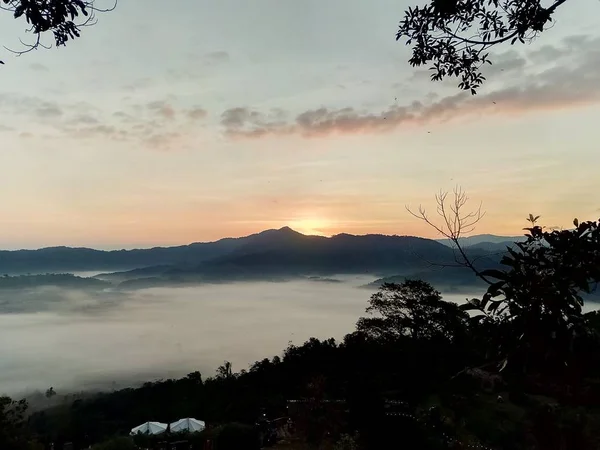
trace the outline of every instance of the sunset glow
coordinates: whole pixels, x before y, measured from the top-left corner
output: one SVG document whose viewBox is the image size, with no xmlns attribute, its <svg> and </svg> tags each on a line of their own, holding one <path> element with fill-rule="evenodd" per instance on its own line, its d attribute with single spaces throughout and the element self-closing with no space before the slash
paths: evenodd
<svg viewBox="0 0 600 450">
<path fill-rule="evenodd" d="M 593 19 L 600 10 L 600 3 L 587 1 L 562 13 L 560 26 L 539 37 L 533 46 L 509 47 L 498 52 L 494 65 L 485 68 L 488 81 L 475 98 L 457 89 L 458 79 L 433 84 L 426 70 L 409 66 L 409 49 L 393 40 L 400 13 L 410 2 L 309 1 L 299 4 L 269 0 L 256 4 L 230 0 L 212 3 L 183 0 L 176 10 L 168 3 L 150 0 L 142 15 L 135 1 L 123 3 L 70 47 L 28 53 L 19 58 L 3 55 L 1 100 L 3 153 L 0 168 L 2 216 L 1 248 L 30 248 L 53 245 L 95 246 L 110 248 L 170 245 L 244 235 L 286 225 L 306 234 L 332 235 L 340 232 L 432 235 L 432 231 L 406 213 L 405 205 L 434 207 L 433 194 L 460 184 L 488 213 L 475 232 L 513 235 L 520 233 L 528 213 L 540 214 L 548 226 L 568 226 L 574 217 L 597 219 L 599 204 L 591 193 L 600 191 L 600 159 L 595 132 L 600 106 L 600 35 Z M 17 46 L 22 31 L 8 13 L 1 25 Z M 160 34 L 151 33 L 159 22 L 164 28 Z"/>
</svg>

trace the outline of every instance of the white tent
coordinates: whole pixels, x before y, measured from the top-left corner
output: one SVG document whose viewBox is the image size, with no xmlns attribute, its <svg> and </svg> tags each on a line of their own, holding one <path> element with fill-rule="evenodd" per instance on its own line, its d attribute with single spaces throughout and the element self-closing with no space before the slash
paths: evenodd
<svg viewBox="0 0 600 450">
<path fill-rule="evenodd" d="M 150 421 L 136 427 L 131 430 L 131 435 L 135 435 L 139 433 L 144 434 L 156 435 L 163 433 L 167 430 L 167 424 L 162 423 L 158 422 L 154 422 Z"/>
<path fill-rule="evenodd" d="M 184 418 L 171 423 L 170 426 L 170 431 L 174 433 L 181 432 L 199 432 L 205 429 L 206 426 L 204 421 L 199 420 L 192 418 Z"/>
</svg>

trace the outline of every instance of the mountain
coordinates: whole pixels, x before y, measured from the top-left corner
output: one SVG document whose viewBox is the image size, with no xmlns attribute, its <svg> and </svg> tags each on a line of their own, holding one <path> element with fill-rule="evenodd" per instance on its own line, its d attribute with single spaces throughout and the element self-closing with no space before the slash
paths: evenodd
<svg viewBox="0 0 600 450">
<path fill-rule="evenodd" d="M 238 248 L 253 242 L 259 244 L 268 240 L 269 236 L 276 230 L 269 230 L 264 232 L 240 238 L 225 238 L 214 242 L 194 243 L 187 245 L 168 247 L 158 247 L 143 249 L 104 251 L 87 248 L 57 247 L 51 247 L 33 250 L 0 251 L 0 273 L 19 274 L 42 272 L 56 272 L 98 270 L 129 270 L 149 266 L 196 264 L 228 253 Z"/>
<path fill-rule="evenodd" d="M 507 245 L 511 245 L 515 242 L 521 242 L 525 240 L 525 236 L 500 236 L 488 234 L 483 234 L 465 237 L 461 237 L 458 242 L 464 247 L 479 246 L 483 248 L 489 244 L 493 246 L 497 249 L 501 245 L 504 249 Z M 444 238 L 435 240 L 443 245 L 450 246 L 454 244 L 448 239 Z"/>
<path fill-rule="evenodd" d="M 339 274 L 369 274 L 382 277 L 396 275 L 406 276 L 430 271 L 433 263 L 439 271 L 439 265 L 448 266 L 455 264 L 454 250 L 433 240 L 409 236 L 359 235 L 340 234 L 329 238 L 317 236 L 307 236 L 286 227 L 278 230 L 270 230 L 248 237 L 243 244 L 226 254 L 194 265 L 186 264 L 144 268 L 130 271 L 99 275 L 99 278 L 120 282 L 123 288 L 149 287 L 158 285 L 203 282 L 223 282 L 241 280 L 281 280 L 295 277 L 324 276 Z M 469 256 L 475 258 L 486 267 L 495 265 L 500 257 L 477 248 L 469 250 Z M 452 279 L 457 274 L 447 273 Z"/>
<path fill-rule="evenodd" d="M 0 273 L 73 272 L 89 270 L 107 270 L 94 278 L 125 288 L 134 288 L 198 282 L 226 282 L 240 280 L 277 280 L 311 276 L 325 277 L 337 274 L 369 274 L 377 277 L 400 276 L 412 276 L 426 273 L 435 278 L 458 282 L 466 277 L 447 270 L 434 275 L 431 270 L 455 264 L 455 253 L 452 248 L 430 239 L 409 236 L 361 235 L 340 234 L 330 237 L 304 235 L 286 226 L 239 238 L 228 238 L 213 242 L 192 244 L 183 246 L 113 251 L 103 251 L 84 248 L 57 247 L 34 250 L 0 251 Z M 499 259 L 498 248 L 490 250 L 489 245 L 483 241 L 467 247 L 467 253 L 485 267 L 493 266 Z"/>
<path fill-rule="evenodd" d="M 93 278 L 80 277 L 70 274 L 42 274 L 40 275 L 34 275 L 4 276 L 0 277 L 0 290 L 9 289 L 15 289 L 20 290 L 30 288 L 38 288 L 43 286 L 47 286 L 76 289 L 94 289 L 99 290 L 113 286 L 108 282 Z"/>
</svg>

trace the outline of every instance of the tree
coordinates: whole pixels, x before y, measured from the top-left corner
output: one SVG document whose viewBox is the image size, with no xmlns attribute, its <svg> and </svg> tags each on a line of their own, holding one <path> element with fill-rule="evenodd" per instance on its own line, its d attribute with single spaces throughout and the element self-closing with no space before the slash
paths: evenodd
<svg viewBox="0 0 600 450">
<path fill-rule="evenodd" d="M 224 364 L 218 367 L 216 372 L 217 372 L 216 378 L 220 379 L 231 379 L 233 376 L 232 367 L 232 363 L 228 361 L 224 361 Z"/>
<path fill-rule="evenodd" d="M 584 302 L 581 294 L 589 294 L 600 280 L 600 221 L 573 222 L 574 229 L 547 231 L 537 224 L 538 217 L 530 215 L 528 219 L 532 225 L 527 228 L 526 241 L 516 243 L 517 249 L 508 248 L 501 262 L 507 269 L 483 271 L 479 274 L 493 281 L 483 298 L 471 300 L 465 309 L 476 310 L 487 316 L 499 318 L 508 325 L 510 332 L 504 348 L 504 366 L 514 357 L 520 369 L 534 371 L 542 369 L 552 371 L 570 364 L 572 350 L 576 344 L 576 339 L 587 334 L 587 325 L 582 310 Z"/>
<path fill-rule="evenodd" d="M 479 270 L 460 243 L 465 231 L 472 231 L 474 226 L 481 218 L 480 208 L 473 213 L 463 212 L 469 197 L 457 187 L 452 205 L 447 205 L 447 193 L 443 192 L 437 196 L 438 212 L 442 219 L 442 225 L 436 225 L 421 206 L 413 215 L 424 221 L 452 241 L 457 251 L 456 263 L 472 270 L 477 276 L 488 284 L 488 288 L 482 299 L 472 299 L 462 309 L 482 313 L 473 319 L 491 324 L 500 333 L 494 343 L 494 354 L 504 369 L 511 360 L 511 365 L 516 371 L 554 373 L 556 369 L 568 363 L 577 338 L 587 334 L 587 324 L 582 311 L 583 301 L 582 294 L 589 293 L 600 280 L 600 222 L 573 220 L 574 229 L 564 230 L 548 230 L 538 225 L 539 216 L 530 215 L 528 219 L 531 226 L 526 228 L 525 241 L 515 243 L 515 248 L 507 247 L 500 261 L 500 269 Z"/>
<path fill-rule="evenodd" d="M 47 389 L 45 394 L 46 398 L 51 398 L 57 395 L 53 387 L 49 387 L 51 388 Z"/>
<path fill-rule="evenodd" d="M 57 47 L 64 46 L 71 40 L 80 37 L 81 29 L 96 24 L 96 13 L 112 11 L 117 5 L 117 0 L 109 8 L 100 8 L 96 6 L 97 0 L 1 0 L 0 8 L 13 14 L 15 19 L 25 19 L 29 26 L 26 31 L 33 34 L 34 38 L 32 43 L 20 42 L 25 47 L 20 50 L 8 50 L 18 55 L 26 53 L 41 47 L 50 48 L 41 42 L 42 35 L 46 33 L 52 33 L 54 42 Z"/>
<path fill-rule="evenodd" d="M 436 224 L 423 206 L 419 206 L 418 212 L 413 211 L 407 205 L 406 209 L 411 215 L 424 222 L 440 234 L 451 242 L 454 251 L 455 263 L 454 267 L 466 267 L 473 271 L 476 275 L 484 281 L 489 282 L 485 277 L 481 276 L 480 272 L 475 266 L 475 261 L 467 256 L 465 249 L 461 245 L 461 239 L 468 234 L 475 230 L 476 226 L 485 215 L 481 208 L 481 203 L 476 210 L 468 212 L 463 211 L 469 200 L 470 199 L 460 186 L 456 186 L 453 192 L 453 197 L 452 202 L 448 201 L 448 192 L 441 191 L 435 196 L 437 205 L 436 210 L 437 214 L 442 220 L 442 224 Z M 442 266 L 449 266 L 447 263 Z"/>
<path fill-rule="evenodd" d="M 470 90 L 474 95 L 485 80 L 480 69 L 485 64 L 491 64 L 489 57 L 490 48 L 505 43 L 511 44 L 530 42 L 548 27 L 555 12 L 566 0 L 556 0 L 548 6 L 543 6 L 541 0 L 432 0 L 427 5 L 408 8 L 399 26 L 396 39 L 407 39 L 407 45 L 412 45 L 412 56 L 408 62 L 413 66 L 430 65 L 431 79 L 437 81 L 449 76 L 460 77 L 459 89 Z"/>
<path fill-rule="evenodd" d="M 24 428 L 24 417 L 28 406 L 25 400 L 16 401 L 8 397 L 4 396 L 0 398 L 0 448 L 4 450 L 22 450 L 34 448 Z"/>
<path fill-rule="evenodd" d="M 428 283 L 420 280 L 407 280 L 401 284 L 389 283 L 383 284 L 377 293 L 372 295 L 366 312 L 370 314 L 377 314 L 377 317 L 360 318 L 357 324 L 357 330 L 375 338 L 390 338 L 395 339 L 406 336 L 416 339 L 427 339 L 442 338 L 453 341 L 457 334 L 465 325 L 468 315 L 460 310 L 456 304 L 448 302 L 442 300 L 441 294 Z"/>
</svg>

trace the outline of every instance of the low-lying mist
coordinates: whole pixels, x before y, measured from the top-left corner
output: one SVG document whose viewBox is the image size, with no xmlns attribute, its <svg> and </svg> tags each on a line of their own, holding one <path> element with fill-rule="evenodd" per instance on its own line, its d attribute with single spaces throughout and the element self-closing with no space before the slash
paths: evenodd
<svg viewBox="0 0 600 450">
<path fill-rule="evenodd" d="M 157 288 L 126 292 L 111 291 L 95 292 L 48 288 L 0 292 L 0 391 L 10 394 L 53 387 L 57 390 L 93 389 L 133 383 L 163 377 L 184 375 L 193 370 L 199 370 L 209 377 L 224 360 L 230 360 L 238 371 L 256 360 L 282 353 L 289 341 L 300 344 L 310 337 L 340 337 L 352 330 L 357 319 L 364 310 L 371 291 L 358 287 L 373 280 L 368 278 L 345 277 L 342 282 L 334 283 L 310 281 L 218 284 L 176 288 Z"/>
<path fill-rule="evenodd" d="M 157 288 L 126 292 L 111 291 L 91 292 L 50 288 L 0 292 L 0 392 L 13 395 L 35 390 L 44 390 L 51 386 L 61 392 L 119 387 L 159 378 L 181 376 L 195 370 L 201 371 L 205 377 L 213 375 L 217 366 L 228 360 L 232 362 L 234 370 L 247 369 L 252 362 L 281 353 L 289 342 L 300 344 L 312 336 L 320 338 L 340 338 L 352 331 L 358 318 L 363 314 L 371 293 L 376 289 L 360 288 L 374 279 L 365 277 L 335 277 L 342 282 L 311 281 L 234 283 L 175 288 Z M 443 296 L 447 300 L 462 302 L 470 295 L 453 294 Z"/>
</svg>

